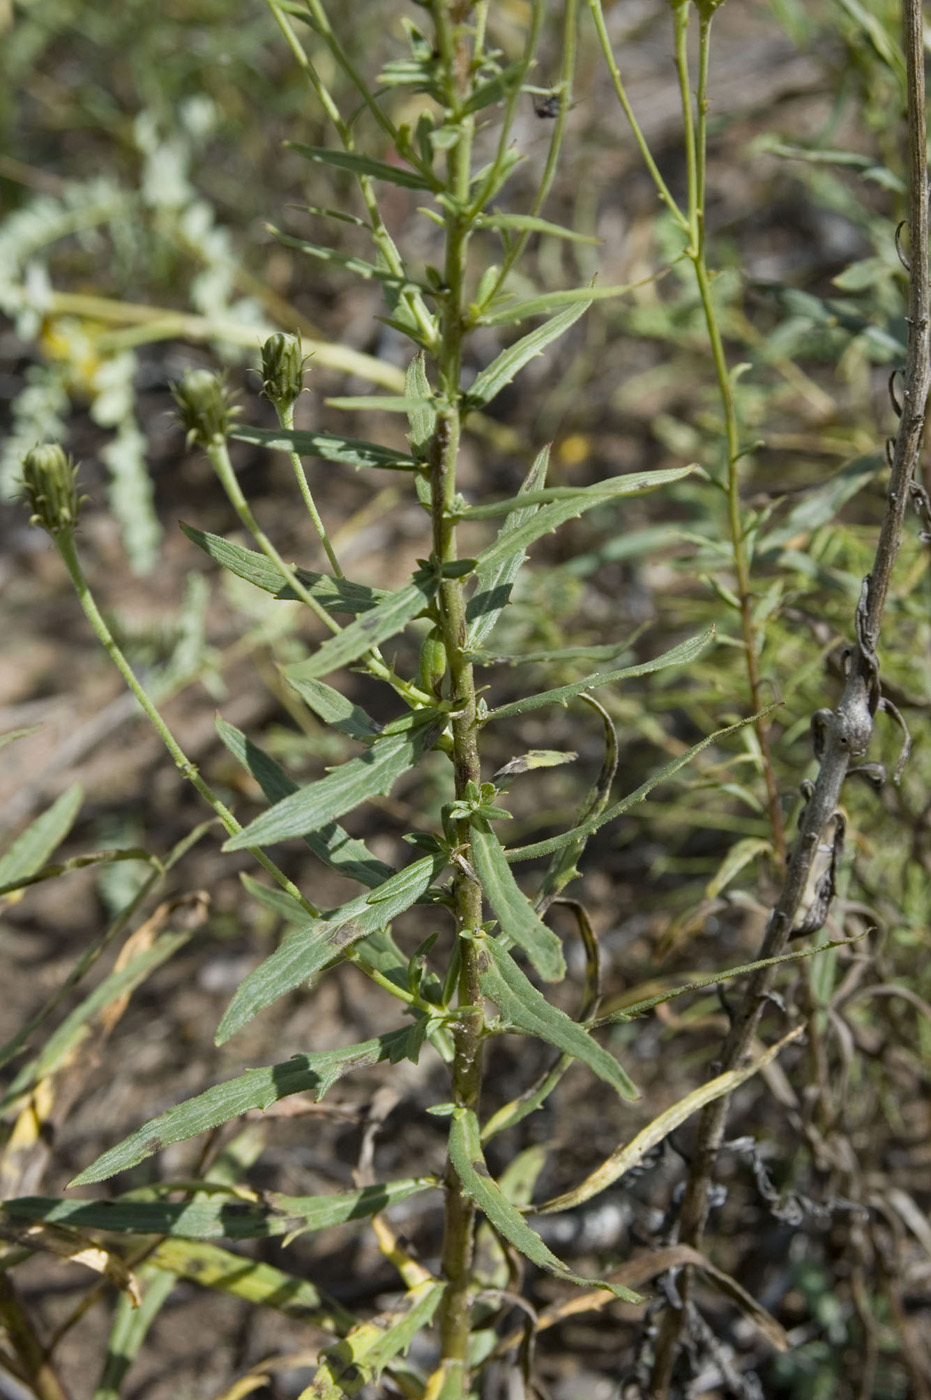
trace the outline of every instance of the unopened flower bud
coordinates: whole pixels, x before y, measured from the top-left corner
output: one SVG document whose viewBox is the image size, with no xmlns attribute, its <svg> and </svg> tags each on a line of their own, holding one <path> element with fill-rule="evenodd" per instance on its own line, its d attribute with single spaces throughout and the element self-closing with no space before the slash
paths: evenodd
<svg viewBox="0 0 931 1400">
<path fill-rule="evenodd" d="M 85 498 L 78 496 L 76 484 L 77 468 L 58 443 L 36 445 L 23 460 L 22 483 L 31 512 L 30 523 L 41 526 L 52 535 L 75 529 L 80 506 Z"/>
<path fill-rule="evenodd" d="M 241 411 L 235 406 L 224 377 L 207 370 L 198 369 L 187 372 L 181 382 L 172 387 L 172 393 L 178 406 L 178 420 L 186 430 L 188 443 L 195 442 L 206 448 L 217 439 L 227 438 L 235 416 Z"/>
<path fill-rule="evenodd" d="M 279 412 L 290 410 L 302 392 L 305 366 L 310 357 L 303 354 L 300 337 L 296 335 L 277 333 L 269 337 L 262 346 L 262 366 L 263 392 Z"/>
</svg>

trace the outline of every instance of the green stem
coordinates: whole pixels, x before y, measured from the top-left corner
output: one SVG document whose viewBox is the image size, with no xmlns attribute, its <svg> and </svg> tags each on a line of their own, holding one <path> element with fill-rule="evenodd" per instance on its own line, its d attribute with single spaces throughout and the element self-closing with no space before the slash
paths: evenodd
<svg viewBox="0 0 931 1400">
<path fill-rule="evenodd" d="M 336 577 L 343 579 L 344 575 L 315 503 L 300 456 L 296 451 L 289 454 L 296 479 L 307 509 Z M 281 426 L 289 431 L 294 430 L 294 416 L 293 405 L 286 405 L 279 410 L 279 419 Z"/>
<path fill-rule="evenodd" d="M 98 608 L 83 572 L 75 547 L 73 532 L 66 529 L 55 534 L 54 539 L 74 585 L 79 600 L 91 627 L 166 747 L 179 771 L 196 789 L 216 814 L 228 835 L 237 834 L 243 829 L 234 816 L 201 776 L 196 766 L 188 759 L 119 647 Z M 250 852 L 279 886 L 298 900 L 310 917 L 318 917 L 320 912 L 295 886 L 261 849 L 249 847 Z"/>
<path fill-rule="evenodd" d="M 759 669 L 759 645 L 753 613 L 753 593 L 740 491 L 740 432 L 733 380 L 728 365 L 705 252 L 705 214 L 707 119 L 708 104 L 707 89 L 711 19 L 703 19 L 700 25 L 698 103 L 697 125 L 693 118 L 686 39 L 689 13 L 686 4 L 675 11 L 676 60 L 680 86 L 687 163 L 690 245 L 686 253 L 693 265 L 704 315 L 725 423 L 727 466 L 725 491 L 741 629 L 751 708 L 758 713 L 765 708 Z M 761 755 L 774 854 L 779 868 L 785 868 L 786 850 L 784 824 L 770 746 L 768 717 L 760 716 L 753 722 Z"/>
</svg>

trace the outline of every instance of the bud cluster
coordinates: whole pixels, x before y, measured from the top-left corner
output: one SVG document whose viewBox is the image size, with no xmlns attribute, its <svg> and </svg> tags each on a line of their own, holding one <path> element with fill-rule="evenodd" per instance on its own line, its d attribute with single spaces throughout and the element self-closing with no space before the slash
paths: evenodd
<svg viewBox="0 0 931 1400">
<path fill-rule="evenodd" d="M 262 346 L 262 374 L 264 394 L 280 413 L 291 409 L 303 390 L 303 381 L 306 364 L 311 357 L 303 354 L 300 336 L 277 332 L 269 337 Z"/>
<path fill-rule="evenodd" d="M 87 497 L 79 497 L 76 482 L 78 468 L 58 443 L 36 445 L 23 460 L 22 484 L 31 512 L 30 524 L 41 526 L 53 535 L 72 530 L 76 527 L 80 506 Z"/>
<path fill-rule="evenodd" d="M 178 419 L 186 431 L 188 443 L 194 442 L 205 448 L 228 436 L 234 419 L 241 410 L 234 403 L 224 377 L 204 369 L 196 369 L 187 372 L 181 382 L 172 387 L 172 394 L 178 406 Z"/>
</svg>

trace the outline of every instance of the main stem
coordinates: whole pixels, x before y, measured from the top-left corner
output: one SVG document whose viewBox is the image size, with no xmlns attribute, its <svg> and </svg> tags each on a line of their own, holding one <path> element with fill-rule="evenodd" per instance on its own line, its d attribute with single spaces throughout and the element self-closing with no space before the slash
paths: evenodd
<svg viewBox="0 0 931 1400">
<path fill-rule="evenodd" d="M 457 535 L 453 509 L 461 428 L 460 380 L 466 308 L 465 283 L 467 249 L 471 222 L 468 207 L 474 122 L 470 115 L 459 116 L 459 138 L 449 155 L 449 184 L 452 200 L 446 214 L 445 292 L 438 359 L 438 416 L 431 446 L 430 473 L 434 554 L 442 566 L 457 559 Z M 484 1024 L 474 935 L 482 923 L 482 889 L 470 872 L 470 821 L 461 818 L 456 824 L 456 837 L 461 860 L 454 883 L 455 913 L 460 962 L 458 1005 L 474 1009 L 453 1027 L 452 1097 L 456 1105 L 477 1111 L 481 1091 Z M 451 1164 L 447 1168 L 442 1272 L 447 1283 L 440 1320 L 444 1398 L 465 1395 L 469 1378 L 468 1355 L 471 1326 L 471 1276 L 474 1245 L 475 1208 Z M 439 625 L 446 653 L 453 710 L 452 728 L 455 795 L 463 798 L 468 784 L 481 782 L 473 666 L 467 656 L 466 602 L 461 579 L 442 578 L 438 592 Z M 466 7 L 461 3 L 443 4 L 434 4 L 437 44 L 449 80 L 448 103 L 452 113 L 459 113 L 471 86 L 471 68 L 475 59 L 462 26 Z"/>
</svg>

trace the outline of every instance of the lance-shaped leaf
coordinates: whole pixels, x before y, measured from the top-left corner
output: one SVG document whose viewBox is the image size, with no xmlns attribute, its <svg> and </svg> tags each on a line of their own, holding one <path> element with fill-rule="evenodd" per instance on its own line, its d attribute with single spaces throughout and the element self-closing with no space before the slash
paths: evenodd
<svg viewBox="0 0 931 1400">
<path fill-rule="evenodd" d="M 208 532 L 202 531 L 182 523 L 181 528 L 188 538 L 219 564 L 237 576 L 282 600 L 295 600 L 297 596 L 278 569 L 263 555 Z M 374 608 L 386 593 L 343 579 L 337 579 L 299 568 L 293 572 L 328 612 L 358 615 Z"/>
<path fill-rule="evenodd" d="M 384 1060 L 396 1063 L 406 1057 L 415 1026 L 406 1026 L 364 1042 L 334 1050 L 298 1055 L 278 1064 L 247 1070 L 237 1078 L 218 1084 L 155 1117 L 99 1157 L 69 1184 L 75 1186 L 97 1183 L 131 1167 L 168 1146 L 224 1124 L 252 1110 L 266 1111 L 273 1104 L 295 1093 L 312 1093 L 319 1103 L 341 1076 Z"/>
<path fill-rule="evenodd" d="M 331 868 L 374 889 L 395 873 L 393 869 L 373 855 L 362 841 L 352 837 L 335 822 L 328 822 L 318 829 L 305 834 L 303 839 L 318 858 Z M 278 803 L 298 791 L 298 786 L 275 761 L 233 726 L 218 717 L 216 724 L 218 734 L 230 752 L 255 778 L 269 802 Z"/>
<path fill-rule="evenodd" d="M 359 153 L 309 146 L 288 140 L 284 145 L 313 162 L 347 170 L 357 175 L 385 181 L 403 188 L 419 190 L 430 190 L 435 186 L 422 175 L 407 167 L 392 165 Z"/>
<path fill-rule="evenodd" d="M 627 1172 L 640 1163 L 645 1155 L 697 1111 L 718 1098 L 731 1093 L 748 1079 L 772 1062 L 781 1051 L 803 1033 L 804 1027 L 798 1026 L 749 1064 L 722 1074 L 689 1093 L 662 1113 L 635 1136 L 630 1143 L 618 1149 L 578 1186 L 534 1209 L 540 1212 L 553 1212 L 573 1208 L 605 1190 Z"/>
<path fill-rule="evenodd" d="M 344 949 L 368 934 L 387 927 L 393 919 L 420 900 L 445 864 L 445 856 L 434 854 L 412 863 L 375 890 L 348 903 L 327 917 L 311 921 L 306 927 L 296 930 L 241 983 L 216 1033 L 216 1044 L 222 1044 L 264 1008 L 299 985 L 325 966 Z"/>
<path fill-rule="evenodd" d="M 330 1346 L 321 1354 L 319 1368 L 311 1384 L 303 1393 L 302 1400 L 344 1400 L 377 1383 L 386 1366 L 399 1354 L 405 1354 L 413 1341 L 430 1323 L 443 1295 L 446 1284 L 428 1278 L 415 1286 L 407 1294 L 405 1308 L 354 1326 L 342 1340 Z"/>
<path fill-rule="evenodd" d="M 406 1178 L 343 1193 L 317 1196 L 288 1196 L 272 1192 L 263 1193 L 261 1202 L 252 1203 L 231 1195 L 183 1202 L 153 1201 L 77 1201 L 38 1197 L 13 1198 L 4 1202 L 0 1214 L 15 1220 L 25 1219 L 78 1228 L 192 1239 L 246 1239 L 288 1235 L 320 1230 L 349 1221 L 368 1217 L 435 1184 L 431 1178 Z"/>
<path fill-rule="evenodd" d="M 76 818 L 83 799 L 83 789 L 80 783 L 75 783 L 59 796 L 52 805 L 29 825 L 0 858 L 0 887 L 28 878 L 45 865 L 54 851 L 66 837 Z"/>
<path fill-rule="evenodd" d="M 496 212 L 491 214 L 482 214 L 477 221 L 479 227 L 501 231 L 535 232 L 586 244 L 597 244 L 602 240 L 590 235 L 586 235 L 536 216 L 519 214 L 501 214 Z"/>
<path fill-rule="evenodd" d="M 340 252 L 326 245 L 321 245 L 286 234 L 269 225 L 269 232 L 283 245 L 296 249 L 319 261 L 339 267 L 364 280 L 376 280 L 398 292 L 410 291 L 417 292 L 424 290 L 422 286 L 410 279 L 391 272 L 387 267 L 380 267 L 354 255 Z"/>
<path fill-rule="evenodd" d="M 514 581 L 526 557 L 524 547 L 517 543 L 512 551 L 503 551 L 502 557 L 484 565 L 480 559 L 475 570 L 476 588 L 467 605 L 468 643 L 469 648 L 478 646 L 491 631 L 507 604 Z M 545 446 L 535 459 L 516 499 L 520 502 L 523 496 L 533 493 L 545 481 L 549 460 L 549 446 Z M 532 519 L 539 507 L 521 505 L 510 513 L 498 536 L 496 543 L 514 538 L 525 524 Z"/>
<path fill-rule="evenodd" d="M 618 1297 L 634 1303 L 643 1300 L 627 1288 L 579 1276 L 554 1254 L 528 1223 L 491 1176 L 482 1152 L 478 1120 L 472 1110 L 457 1108 L 454 1113 L 449 1136 L 449 1157 L 465 1192 L 483 1212 L 498 1233 L 534 1264 L 561 1279 L 586 1287 L 606 1287 Z"/>
<path fill-rule="evenodd" d="M 543 978 L 549 981 L 560 981 L 565 976 L 566 966 L 561 942 L 557 935 L 544 924 L 516 883 L 496 834 L 486 821 L 477 818 L 472 824 L 470 834 L 471 858 L 486 897 L 506 938 L 520 947 Z"/>
<path fill-rule="evenodd" d="M 369 742 L 381 734 L 381 728 L 360 706 L 356 705 L 338 691 L 321 681 L 297 676 L 293 667 L 283 670 L 289 684 L 308 706 L 326 725 L 362 742 Z"/>
<path fill-rule="evenodd" d="M 168 1239 L 159 1244 L 150 1257 L 153 1264 L 178 1278 L 187 1279 L 199 1286 L 216 1290 L 260 1307 L 269 1307 L 299 1321 L 332 1330 L 335 1326 L 343 1330 L 354 1323 L 354 1316 L 310 1282 L 271 1265 L 201 1242 Z"/>
<path fill-rule="evenodd" d="M 580 824 L 555 837 L 525 846 L 509 849 L 505 854 L 509 862 L 519 861 L 549 854 L 590 835 L 604 825 L 625 813 L 644 799 L 653 789 L 688 765 L 697 754 L 714 742 L 755 721 L 760 715 L 751 715 L 708 736 L 662 767 L 634 792 Z M 778 706 L 771 706 L 759 714 L 766 715 Z"/>
<path fill-rule="evenodd" d="M 413 359 L 407 369 L 405 381 L 405 397 L 408 404 L 409 439 L 418 460 L 425 457 L 436 423 L 436 413 L 432 388 L 426 373 L 424 353 L 420 352 Z"/>
<path fill-rule="evenodd" d="M 594 301 L 604 300 L 623 295 L 655 279 L 651 276 L 637 283 L 609 286 L 597 286 L 551 291 L 538 296 L 517 301 L 504 297 L 495 301 L 490 309 L 482 313 L 480 320 L 481 325 L 497 325 L 510 324 L 541 315 L 549 314 L 561 307 L 571 307 L 581 303 L 589 305 Z"/>
<path fill-rule="evenodd" d="M 228 840 L 224 847 L 228 851 L 266 845 L 319 830 L 336 818 L 375 795 L 386 795 L 403 772 L 407 771 L 435 741 L 440 725 L 434 712 L 419 711 L 404 717 L 403 727 L 381 737 L 362 755 L 343 764 L 325 777 L 298 790 L 286 797 Z"/>
<path fill-rule="evenodd" d="M 623 1099 L 634 1100 L 640 1097 L 633 1083 L 614 1057 L 597 1042 L 584 1027 L 549 1002 L 530 982 L 497 939 L 487 937 L 482 941 L 479 978 L 482 994 L 494 1001 L 506 1026 L 510 1029 L 536 1037 L 585 1064 L 597 1075 L 612 1086 Z"/>
<path fill-rule="evenodd" d="M 682 468 L 626 474 L 583 488 L 553 488 L 567 494 L 539 508 L 533 516 L 516 529 L 501 531 L 496 540 L 478 556 L 478 567 L 489 567 L 506 559 L 564 523 L 595 507 L 625 497 L 645 493 L 679 480 L 697 470 L 693 464 Z M 521 502 L 518 496 L 502 504 L 512 507 Z M 471 511 L 465 510 L 459 518 L 472 519 Z M 483 512 L 483 507 L 475 507 L 476 511 Z"/>
<path fill-rule="evenodd" d="M 410 583 L 383 598 L 374 609 L 368 611 L 321 644 L 315 653 L 306 660 L 283 668 L 284 677 L 291 683 L 314 679 L 351 664 L 402 630 L 406 624 L 421 613 L 434 599 L 438 576 L 432 571 L 418 571 Z"/>
<path fill-rule="evenodd" d="M 487 718 L 499 719 L 548 705 L 561 704 L 583 692 L 670 667 L 687 664 L 696 659 L 708 648 L 716 634 L 713 626 L 704 632 L 680 644 L 652 660 L 616 669 L 591 673 L 578 681 L 524 698 L 491 710 Z"/>
<path fill-rule="evenodd" d="M 417 463 L 407 454 L 381 445 L 329 433 L 281 428 L 269 430 L 235 423 L 229 432 L 232 438 L 269 449 L 297 453 L 302 456 L 312 456 L 358 469 L 364 467 L 408 471 L 416 469 Z"/>
<path fill-rule="evenodd" d="M 587 310 L 591 304 L 590 300 L 580 302 L 563 310 L 544 324 L 520 339 L 497 356 L 490 366 L 478 375 L 466 394 L 464 407 L 468 410 L 483 408 L 511 381 L 530 360 L 542 354 L 546 347 L 566 332 Z"/>
</svg>

